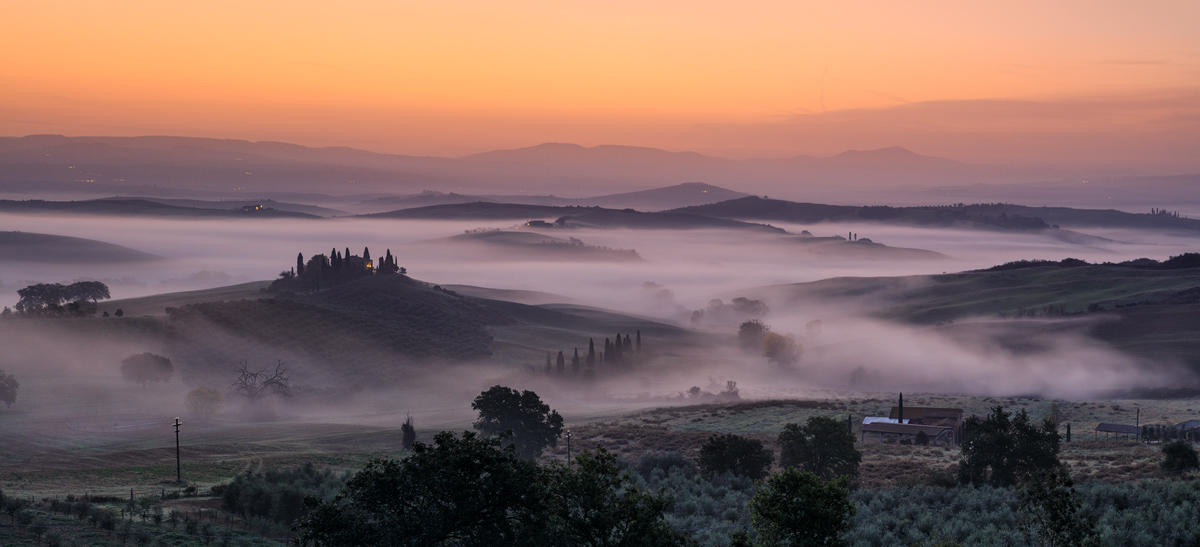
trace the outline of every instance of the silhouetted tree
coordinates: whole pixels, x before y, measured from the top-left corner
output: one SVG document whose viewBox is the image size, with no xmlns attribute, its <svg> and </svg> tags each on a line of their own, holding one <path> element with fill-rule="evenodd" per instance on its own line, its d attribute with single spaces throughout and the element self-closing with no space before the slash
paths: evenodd
<svg viewBox="0 0 1200 547">
<path fill-rule="evenodd" d="M 408 415 L 401 428 L 402 434 L 402 448 L 406 450 L 413 450 L 416 439 L 415 425 L 412 416 Z"/>
<path fill-rule="evenodd" d="M 744 350 L 751 351 L 759 350 L 763 345 L 763 339 L 770 331 L 770 327 L 759 320 L 755 319 L 744 322 L 740 325 L 738 335 L 740 347 Z"/>
<path fill-rule="evenodd" d="M 122 317 L 124 314 L 123 310 L 119 308 L 114 313 L 115 316 L 118 317 Z"/>
<path fill-rule="evenodd" d="M 665 492 L 650 493 L 642 491 L 629 472 L 623 470 L 616 455 L 598 447 L 595 452 L 585 451 L 574 459 L 573 468 L 555 464 L 542 468 L 551 504 L 547 520 L 553 538 L 549 545 L 576 547 L 681 547 L 695 544 L 685 534 L 674 530 L 663 516 L 673 502 Z"/>
<path fill-rule="evenodd" d="M 15 307 L 17 312 L 28 314 L 55 313 L 61 313 L 61 306 L 67 299 L 67 291 L 65 286 L 55 283 L 46 284 L 38 283 L 18 290 L 19 299 Z"/>
<path fill-rule="evenodd" d="M 121 374 L 126 380 L 138 383 L 144 387 L 147 382 L 168 382 L 172 376 L 174 371 L 172 364 L 168 358 L 146 352 L 128 357 L 122 361 Z"/>
<path fill-rule="evenodd" d="M 363 258 L 364 262 L 366 262 L 370 261 L 370 255 L 369 248 L 365 247 L 364 246 L 364 251 Z"/>
<path fill-rule="evenodd" d="M 596 360 L 596 355 L 594 343 L 594 339 L 589 339 L 588 352 L 586 358 L 586 364 L 589 368 L 594 367 Z"/>
<path fill-rule="evenodd" d="M 12 375 L 7 374 L 0 370 L 0 402 L 4 402 L 8 408 L 16 402 L 17 392 L 20 385 Z"/>
<path fill-rule="evenodd" d="M 617 332 L 612 348 L 613 355 L 611 360 L 615 363 L 618 363 L 622 361 L 623 357 L 622 350 L 623 343 L 622 342 L 622 336 Z"/>
<path fill-rule="evenodd" d="M 707 477 L 726 472 L 730 472 L 757 480 L 765 477 L 774 459 L 773 453 L 763 445 L 762 441 L 730 434 L 713 435 L 701 446 L 699 465 L 703 474 Z"/>
<path fill-rule="evenodd" d="M 811 472 L 789 468 L 770 477 L 756 492 L 749 505 L 753 524 L 758 536 L 758 545 L 774 547 L 843 547 L 850 544 L 842 537 L 850 528 L 850 518 L 856 514 L 855 503 L 849 498 L 848 477 L 843 477 L 826 482 Z"/>
<path fill-rule="evenodd" d="M 296 276 L 304 276 L 305 268 L 304 261 L 302 253 L 298 253 L 297 259 L 296 270 Z"/>
<path fill-rule="evenodd" d="M 572 359 L 571 370 L 572 368 L 572 374 L 576 375 L 579 373 L 580 361 L 580 357 L 579 352 L 577 346 L 574 350 L 574 355 Z"/>
<path fill-rule="evenodd" d="M 785 467 L 798 467 L 811 472 L 823 479 L 828 479 L 838 476 L 856 476 L 862 457 L 855 445 L 855 439 L 843 422 L 827 417 L 815 416 L 809 418 L 803 427 L 793 423 L 786 424 L 778 437 L 780 448 L 780 466 Z"/>
<path fill-rule="evenodd" d="M 633 343 L 629 334 L 625 335 L 623 351 L 623 355 L 633 355 Z"/>
<path fill-rule="evenodd" d="M 799 357 L 803 352 L 803 347 L 799 344 L 790 336 L 784 336 L 777 333 L 769 332 L 763 337 L 762 342 L 763 355 L 768 358 L 769 361 L 774 362 L 782 366 L 790 366 L 796 363 Z"/>
<path fill-rule="evenodd" d="M 107 299 L 111 298 L 109 290 L 106 284 L 98 281 L 80 281 L 67 286 L 64 291 L 64 295 L 68 301 L 91 301 L 94 303 L 101 299 Z"/>
<path fill-rule="evenodd" d="M 1002 406 L 996 406 L 985 419 L 974 417 L 968 418 L 964 425 L 965 440 L 962 445 L 959 466 L 959 481 L 964 484 L 989 484 L 999 487 L 1013 486 L 1035 472 L 1055 469 L 1061 465 L 1058 459 L 1060 438 L 1054 423 L 1047 417 L 1040 426 L 1033 423 L 1024 409 L 1015 414 L 1005 413 Z"/>
<path fill-rule="evenodd" d="M 298 524 L 300 544 L 318 547 L 432 546 L 454 545 L 511 547 L 548 544 L 545 484 L 537 464 L 519 456 L 512 447 L 500 448 L 501 440 L 481 438 L 465 431 L 460 439 L 450 432 L 442 432 L 435 437 L 433 446 L 415 442 L 412 455 L 400 460 L 373 460 L 348 481 L 341 495 L 335 500 L 326 502 L 314 500 L 307 503 L 308 513 Z"/>
<path fill-rule="evenodd" d="M 1028 481 L 1020 488 L 1019 526 L 1031 545 L 1040 545 L 1048 547 L 1099 547 L 1100 539 L 1096 532 L 1096 524 L 1094 520 L 1081 512 L 1081 505 L 1075 495 L 1073 481 L 1065 468 L 1040 470 L 1031 474 Z"/>
<path fill-rule="evenodd" d="M 557 373 L 562 376 L 565 372 L 565 357 L 563 351 L 559 351 L 557 356 L 556 365 Z"/>
<path fill-rule="evenodd" d="M 472 403 L 472 409 L 479 412 L 479 418 L 472 426 L 486 436 L 511 435 L 504 439 L 505 444 L 511 442 L 522 457 L 533 459 L 539 457 L 546 447 L 554 447 L 563 427 L 563 419 L 557 412 L 550 409 L 534 392 L 527 390 L 519 393 L 509 388 L 497 385 L 480 394 Z"/>
<path fill-rule="evenodd" d="M 234 369 L 238 376 L 230 387 L 233 393 L 245 397 L 247 401 L 252 404 L 256 403 L 264 397 L 273 394 L 285 397 L 291 397 L 290 384 L 290 379 L 287 375 L 288 370 L 282 361 L 278 361 L 274 372 L 268 375 L 268 368 L 253 372 L 248 369 L 247 361 L 243 361 Z"/>
</svg>

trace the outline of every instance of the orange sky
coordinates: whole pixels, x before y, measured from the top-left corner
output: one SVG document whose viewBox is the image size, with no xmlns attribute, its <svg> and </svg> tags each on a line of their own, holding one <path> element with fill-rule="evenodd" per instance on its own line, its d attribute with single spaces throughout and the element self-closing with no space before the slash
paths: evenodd
<svg viewBox="0 0 1200 547">
<path fill-rule="evenodd" d="M 0 36 L 0 134 L 136 135 L 163 134 L 279 140 L 315 145 L 346 145 L 387 152 L 452 155 L 552 141 L 641 145 L 730 155 L 828 154 L 849 148 L 901 145 L 926 153 L 973 161 L 1083 162 L 1146 142 L 1178 145 L 1168 152 L 1130 152 L 1128 162 L 1191 162 L 1177 151 L 1180 138 L 1194 150 L 1200 142 L 1200 4 L 1193 2 L 829 2 L 400 2 L 370 2 L 81 2 L 13 2 L 4 9 L 9 24 Z M 1127 142 L 1113 136 L 1140 134 Z M 996 116 L 998 100 L 1007 114 Z"/>
</svg>

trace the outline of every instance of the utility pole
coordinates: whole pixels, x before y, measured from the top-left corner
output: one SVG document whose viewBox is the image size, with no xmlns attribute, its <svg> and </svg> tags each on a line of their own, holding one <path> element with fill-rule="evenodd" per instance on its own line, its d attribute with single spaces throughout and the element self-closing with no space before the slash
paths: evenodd
<svg viewBox="0 0 1200 547">
<path fill-rule="evenodd" d="M 568 467 L 571 467 L 571 441 L 572 435 L 569 429 L 565 432 L 565 437 L 567 441 L 568 465 Z"/>
<path fill-rule="evenodd" d="M 179 435 L 180 429 L 179 429 L 182 423 L 177 416 L 174 423 L 176 442 L 177 470 L 177 483 L 182 483 L 181 476 L 180 453 L 180 440 Z"/>
</svg>

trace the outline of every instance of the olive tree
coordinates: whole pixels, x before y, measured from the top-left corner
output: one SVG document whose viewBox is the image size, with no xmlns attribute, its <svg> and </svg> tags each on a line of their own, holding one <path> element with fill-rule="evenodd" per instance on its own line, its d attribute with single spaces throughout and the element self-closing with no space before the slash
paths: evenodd
<svg viewBox="0 0 1200 547">
<path fill-rule="evenodd" d="M 786 424 L 777 439 L 781 448 L 780 463 L 781 467 L 798 467 L 809 471 L 824 479 L 845 475 L 856 476 L 862 459 L 860 452 L 856 449 L 854 435 L 849 432 L 845 423 L 828 417 L 816 416 L 809 418 L 803 427 L 795 423 Z"/>
<path fill-rule="evenodd" d="M 848 477 L 844 476 L 825 483 L 816 475 L 807 471 L 790 468 L 769 477 L 757 491 L 749 504 L 753 524 L 759 535 L 758 544 L 765 547 L 842 547 L 849 544 L 842 536 L 850 529 L 849 519 L 856 514 L 856 506 L 849 496 Z"/>
<path fill-rule="evenodd" d="M 525 458 L 534 459 L 540 456 L 546 447 L 554 447 L 563 430 L 563 418 L 546 404 L 532 391 L 527 390 L 520 392 L 507 387 L 497 385 L 481 393 L 472 403 L 472 409 L 479 412 L 479 418 L 473 425 L 474 429 L 488 437 L 507 436 L 506 442 L 515 445 L 517 453 Z"/>
</svg>

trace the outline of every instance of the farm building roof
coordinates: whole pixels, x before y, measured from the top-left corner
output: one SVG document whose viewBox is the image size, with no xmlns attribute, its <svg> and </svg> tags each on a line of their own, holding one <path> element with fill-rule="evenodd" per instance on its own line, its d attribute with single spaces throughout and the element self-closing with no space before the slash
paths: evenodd
<svg viewBox="0 0 1200 547">
<path fill-rule="evenodd" d="M 862 426 L 861 431 L 866 432 L 915 435 L 919 432 L 923 431 L 930 436 L 936 436 L 953 428 L 943 426 L 925 425 L 904 424 L 881 422 L 875 422 Z"/>
<path fill-rule="evenodd" d="M 1182 430 L 1186 431 L 1200 427 L 1200 420 L 1187 420 L 1176 425 L 1176 427 Z"/>
<path fill-rule="evenodd" d="M 862 423 L 864 425 L 880 422 L 885 423 L 900 423 L 898 419 L 883 417 L 864 417 Z M 907 423 L 910 421 L 906 418 L 902 423 Z"/>
<path fill-rule="evenodd" d="M 1139 426 L 1125 424 L 1105 423 L 1100 423 L 1095 429 L 1095 431 L 1100 432 L 1130 434 L 1137 434 L 1138 432 Z"/>
</svg>

